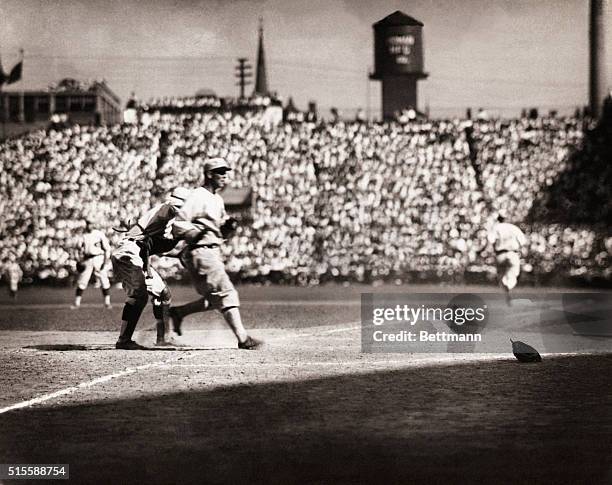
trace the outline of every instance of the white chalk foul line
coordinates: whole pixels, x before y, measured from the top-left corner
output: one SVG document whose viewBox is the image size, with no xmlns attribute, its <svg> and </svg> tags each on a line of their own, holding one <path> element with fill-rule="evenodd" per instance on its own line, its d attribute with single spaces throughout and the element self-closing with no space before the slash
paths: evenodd
<svg viewBox="0 0 612 485">
<path fill-rule="evenodd" d="M 161 361 L 145 364 L 124 370 L 116 373 L 103 376 L 63 389 L 5 407 L 0 409 L 0 414 L 42 403 L 53 399 L 71 394 L 80 390 L 89 388 L 102 383 L 133 374 L 139 371 L 157 367 L 170 366 L 175 361 L 193 358 L 198 354 L 185 352 L 178 356 Z M 270 339 L 270 341 L 280 341 L 293 338 L 319 336 L 355 330 L 362 328 L 360 322 L 351 322 L 346 324 L 350 326 L 307 333 L 297 333 L 292 335 Z M 509 356 L 494 355 L 480 356 L 475 355 L 463 360 L 506 360 Z M 434 361 L 440 363 L 451 362 L 455 359 L 442 360 L 438 357 L 420 359 L 415 363 L 430 363 Z M 372 365 L 392 365 L 402 363 L 408 365 L 409 361 L 384 361 L 368 363 Z M 324 366 L 353 364 L 356 362 L 352 361 L 345 364 L 339 363 L 328 363 L 324 362 L 310 363 L 312 365 Z M 566 354 L 544 354 L 547 355 L 581 355 L 576 353 L 568 353 Z M 232 365 L 228 363 L 216 365 L 228 367 Z M 295 364 L 284 364 L 289 367 Z M 277 367 L 280 363 L 274 363 Z M 207 365 L 212 368 L 215 365 Z M 187 367 L 189 364 L 181 366 Z"/>
<path fill-rule="evenodd" d="M 242 306 L 251 307 L 249 306 L 261 307 L 278 306 L 299 307 L 306 306 L 331 307 L 340 306 L 357 307 L 361 305 L 360 300 L 349 299 L 347 300 L 325 300 L 321 301 L 315 300 L 269 300 L 263 301 L 255 300 L 251 301 L 247 300 L 241 300 Z M 106 309 L 102 303 L 82 303 L 79 308 L 71 308 L 70 303 L 7 303 L 0 305 L 0 308 L 8 310 L 37 310 L 60 309 L 70 310 L 77 314 L 80 309 Z M 187 303 L 187 301 L 177 301 L 176 304 L 180 304 Z"/>
<path fill-rule="evenodd" d="M 296 338 L 309 337 L 325 335 L 356 330 L 361 328 L 360 322 L 350 322 L 344 325 L 351 325 L 347 327 L 336 328 L 327 330 L 323 330 L 315 332 L 305 333 L 298 333 L 275 338 L 269 339 L 270 342 L 274 342 Z"/>
<path fill-rule="evenodd" d="M 190 358 L 196 354 L 181 354 L 183 355 L 161 361 L 145 364 L 131 368 L 112 374 L 99 377 L 92 380 L 80 383 L 76 385 L 50 393 L 25 401 L 20 402 L 0 409 L 0 414 L 42 403 L 53 399 L 71 394 L 80 390 L 92 387 L 99 384 L 111 381 L 111 380 L 133 374 L 141 370 L 168 365 L 173 361 Z"/>
<path fill-rule="evenodd" d="M 175 357 L 161 361 L 145 364 L 124 370 L 116 373 L 103 376 L 63 389 L 50 393 L 25 401 L 20 402 L 0 409 L 0 415 L 14 410 L 28 407 L 39 404 L 64 396 L 72 394 L 80 390 L 89 388 L 99 384 L 103 383 L 135 373 L 139 371 L 157 367 L 170 366 L 173 361 L 194 357 L 197 354 L 182 353 L 181 356 Z M 290 338 L 315 336 L 333 333 L 348 331 L 360 328 L 359 326 L 350 326 L 306 334 L 298 334 L 272 339 L 272 341 L 284 340 Z M 350 325 L 355 323 L 351 321 Z"/>
<path fill-rule="evenodd" d="M 482 361 L 502 361 L 515 359 L 510 355 L 500 354 L 474 355 L 464 356 L 460 358 L 450 354 L 445 357 L 436 354 L 433 356 L 422 357 L 417 359 L 373 361 L 361 360 L 350 360 L 342 362 L 299 361 L 300 368 L 309 367 L 352 367 L 359 364 L 359 370 L 367 370 L 368 367 L 417 367 L 434 364 L 465 363 L 470 363 Z M 225 364 L 207 363 L 198 363 L 196 364 L 167 364 L 175 368 L 240 368 L 244 366 L 244 363 L 229 363 Z M 291 362 L 287 363 L 281 362 L 257 362 L 257 367 L 287 368 L 296 369 L 296 362 Z"/>
</svg>

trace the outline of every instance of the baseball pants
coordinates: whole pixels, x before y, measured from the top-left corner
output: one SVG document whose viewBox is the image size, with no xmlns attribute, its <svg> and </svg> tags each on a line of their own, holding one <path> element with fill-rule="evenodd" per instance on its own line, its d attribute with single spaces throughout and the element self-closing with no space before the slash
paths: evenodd
<svg viewBox="0 0 612 485">
<path fill-rule="evenodd" d="M 520 259 L 519 254 L 513 251 L 505 251 L 497 255 L 498 276 L 500 274 L 502 285 L 511 291 L 516 286 L 520 272 Z"/>
<path fill-rule="evenodd" d="M 198 247 L 186 250 L 182 255 L 181 260 L 189 272 L 196 291 L 209 302 L 211 308 L 221 310 L 240 306 L 239 296 L 225 270 L 224 264 L 221 257 L 221 252 L 219 247 Z"/>
<path fill-rule="evenodd" d="M 113 270 L 116 280 L 121 282 L 128 298 L 128 302 L 142 301 L 146 302 L 148 294 L 166 304 L 170 304 L 170 292 L 165 282 L 159 274 L 153 267 L 149 266 L 147 271 L 144 270 L 144 262 L 140 255 L 140 247 L 133 241 L 124 241 L 112 255 L 111 259 L 113 266 Z"/>
<path fill-rule="evenodd" d="M 84 271 L 79 274 L 77 280 L 77 288 L 84 290 L 86 289 L 93 273 L 103 289 L 107 289 L 110 288 L 110 283 L 107 270 L 104 266 L 105 260 L 104 255 L 99 255 L 85 259 L 82 263 L 85 267 Z"/>
</svg>

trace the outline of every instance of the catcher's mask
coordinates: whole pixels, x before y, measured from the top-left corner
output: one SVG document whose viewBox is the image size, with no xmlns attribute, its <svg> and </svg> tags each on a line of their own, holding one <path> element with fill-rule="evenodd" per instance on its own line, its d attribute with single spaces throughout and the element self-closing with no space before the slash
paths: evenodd
<svg viewBox="0 0 612 485">
<path fill-rule="evenodd" d="M 176 187 L 173 191 L 169 197 L 167 202 L 174 206 L 177 210 L 181 208 L 185 201 L 187 199 L 191 192 L 189 189 L 182 187 Z"/>
</svg>

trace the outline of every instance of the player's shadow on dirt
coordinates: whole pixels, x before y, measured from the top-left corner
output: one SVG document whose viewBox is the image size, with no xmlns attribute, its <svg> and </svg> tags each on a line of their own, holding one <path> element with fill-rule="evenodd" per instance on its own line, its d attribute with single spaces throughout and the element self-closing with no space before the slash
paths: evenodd
<svg viewBox="0 0 612 485">
<path fill-rule="evenodd" d="M 39 345 L 34 345 L 24 346 L 23 349 L 46 351 L 101 351 L 116 350 L 114 345 L 108 344 L 41 344 Z M 145 347 L 143 351 L 181 351 L 204 350 L 211 350 L 208 348 L 204 349 L 193 347 L 186 347 L 182 348 L 178 347 Z"/>
<path fill-rule="evenodd" d="M 22 348 L 31 350 L 52 351 L 80 351 L 103 350 L 109 350 L 112 348 L 109 346 L 105 347 L 101 346 L 84 345 L 76 344 L 42 344 L 40 345 L 33 345 L 25 346 Z"/>
<path fill-rule="evenodd" d="M 143 381 L 117 390 L 117 395 L 145 392 L 142 398 L 95 402 L 93 393 L 79 405 L 25 408 L 1 415 L 0 455 L 5 463 L 69 463 L 71 483 L 351 483 L 604 483 L 611 451 L 609 433 L 611 388 L 608 381 L 612 356 L 549 359 L 536 366 L 524 366 L 513 360 L 414 368 L 271 383 L 247 384 L 163 395 L 155 392 L 155 379 L 185 379 L 184 371 L 196 383 L 215 379 L 204 374 L 194 380 L 193 370 L 177 369 L 162 376 L 142 374 Z M 244 373 L 255 373 L 257 364 L 244 368 Z"/>
</svg>

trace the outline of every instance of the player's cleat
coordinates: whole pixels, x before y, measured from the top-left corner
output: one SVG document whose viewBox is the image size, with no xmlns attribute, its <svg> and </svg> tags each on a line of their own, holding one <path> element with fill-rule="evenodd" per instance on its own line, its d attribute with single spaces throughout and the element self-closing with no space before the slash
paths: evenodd
<svg viewBox="0 0 612 485">
<path fill-rule="evenodd" d="M 260 340 L 255 339 L 249 336 L 248 336 L 246 340 L 244 342 L 238 343 L 238 347 L 239 349 L 250 350 L 258 350 L 264 347 L 264 342 Z"/>
<path fill-rule="evenodd" d="M 117 349 L 126 350 L 146 350 L 146 347 L 142 346 L 134 341 L 132 340 L 128 340 L 130 341 L 117 341 L 115 345 L 116 350 Z"/>
<path fill-rule="evenodd" d="M 75 310 L 80 308 L 80 305 L 76 305 L 74 304 L 70 306 L 70 309 Z"/>
<path fill-rule="evenodd" d="M 179 316 L 175 309 L 171 307 L 169 310 L 169 316 L 171 320 L 172 324 L 173 330 L 178 336 L 182 336 L 182 332 L 181 328 L 183 319 L 180 315 Z"/>
<path fill-rule="evenodd" d="M 112 309 L 113 307 L 111 303 L 107 303 L 106 305 L 105 303 L 105 308 L 108 309 Z"/>
</svg>

